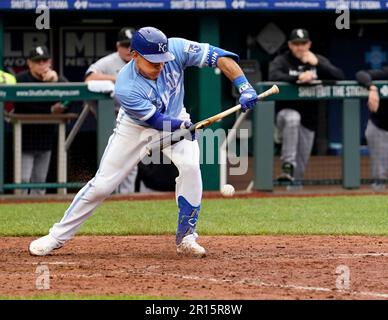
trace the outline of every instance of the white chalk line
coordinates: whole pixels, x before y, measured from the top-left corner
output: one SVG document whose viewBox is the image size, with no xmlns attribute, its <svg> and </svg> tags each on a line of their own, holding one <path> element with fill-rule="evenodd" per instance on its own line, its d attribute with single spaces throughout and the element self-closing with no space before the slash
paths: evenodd
<svg viewBox="0 0 388 320">
<path fill-rule="evenodd" d="M 211 277 L 204 277 L 192 275 L 185 275 L 163 272 L 163 273 L 151 271 L 152 268 L 147 268 L 144 272 L 139 271 L 117 270 L 110 273 L 112 278 L 112 276 L 117 273 L 122 274 L 143 275 L 165 277 L 163 276 L 178 278 L 186 280 L 202 281 L 216 283 L 226 283 L 234 285 L 251 285 L 261 287 L 265 287 L 285 289 L 290 289 L 303 291 L 326 292 L 330 292 L 334 294 L 345 294 L 366 296 L 371 297 L 388 299 L 388 293 L 373 292 L 342 290 L 322 287 L 306 286 L 291 284 L 279 284 L 252 279 L 243 279 L 237 281 L 233 279 L 219 279 Z M 105 277 L 105 275 L 100 273 L 84 274 L 64 273 L 66 274 L 57 274 L 53 276 L 56 278 L 88 278 Z M 49 263 L 54 264 L 64 263 L 59 261 Z M 76 264 L 73 262 L 65 262 L 65 264 Z M 36 265 L 40 263 L 32 263 Z"/>
<path fill-rule="evenodd" d="M 25 264 L 38 265 L 75 265 L 78 263 L 72 262 L 56 261 L 52 261 L 54 262 L 28 262 Z"/>
<path fill-rule="evenodd" d="M 321 254 L 302 254 L 304 255 L 296 254 L 290 254 L 288 253 L 284 254 L 284 257 L 287 258 L 297 257 L 299 259 L 317 259 L 321 258 L 328 259 L 353 258 L 366 257 L 388 257 L 388 253 L 386 252 L 371 252 L 369 253 L 343 253 Z M 234 255 L 234 258 L 242 258 L 253 257 L 263 259 L 273 259 L 273 257 L 264 255 L 261 253 L 257 253 L 259 254 L 241 255 Z M 282 258 L 282 255 L 278 256 Z"/>
<path fill-rule="evenodd" d="M 250 285 L 262 287 L 266 287 L 286 289 L 291 289 L 305 291 L 330 292 L 334 294 L 337 293 L 366 296 L 380 298 L 384 298 L 388 299 L 388 293 L 370 292 L 359 291 L 341 290 L 329 288 L 308 286 L 295 285 L 291 284 L 279 284 L 250 279 L 243 279 L 238 281 L 231 279 L 223 279 L 209 278 L 197 276 L 187 275 L 183 275 L 171 273 L 164 273 L 162 274 L 149 272 L 150 275 L 167 276 L 189 280 L 202 281 L 217 283 L 227 283 L 235 285 Z"/>
<path fill-rule="evenodd" d="M 130 272 L 121 270 L 112 272 L 110 273 L 125 273 L 140 274 L 152 276 L 167 276 L 189 280 L 204 281 L 215 283 L 227 283 L 235 285 L 250 285 L 262 287 L 267 287 L 285 289 L 290 289 L 304 291 L 326 292 L 330 292 L 334 294 L 343 293 L 341 294 L 359 295 L 363 296 L 388 299 L 388 293 L 373 292 L 342 290 L 320 287 L 295 285 L 291 284 L 279 284 L 251 279 L 243 279 L 237 281 L 233 279 L 221 279 L 202 277 L 190 275 L 183 275 L 171 273 L 162 273 L 154 272 L 151 270 L 160 266 L 147 266 L 144 273 L 138 272 Z M 337 254 L 326 256 L 326 258 L 346 258 L 369 257 L 388 257 L 388 253 L 382 252 L 380 253 L 359 253 Z M 100 277 L 104 277 L 104 275 L 100 273 L 88 274 L 89 275 L 81 274 L 67 274 L 63 275 L 56 275 L 59 277 L 89 278 Z M 74 262 L 56 261 L 51 262 L 36 262 L 28 263 L 26 264 L 39 265 L 74 265 L 78 264 Z M 320 255 L 321 259 L 322 255 Z"/>
<path fill-rule="evenodd" d="M 347 254 L 338 254 L 335 256 L 343 258 L 362 257 L 388 257 L 388 253 L 351 253 Z"/>
</svg>

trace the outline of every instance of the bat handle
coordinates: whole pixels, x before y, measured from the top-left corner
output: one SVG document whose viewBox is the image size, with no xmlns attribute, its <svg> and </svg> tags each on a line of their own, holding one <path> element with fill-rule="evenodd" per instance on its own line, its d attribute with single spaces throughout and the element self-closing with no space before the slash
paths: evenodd
<svg viewBox="0 0 388 320">
<path fill-rule="evenodd" d="M 271 88 L 272 94 L 278 94 L 280 91 L 277 85 L 275 83 Z"/>
<path fill-rule="evenodd" d="M 267 97 L 271 95 L 278 94 L 280 91 L 277 85 L 273 85 L 271 88 L 258 95 L 258 99 L 261 100 L 262 100 Z"/>
</svg>

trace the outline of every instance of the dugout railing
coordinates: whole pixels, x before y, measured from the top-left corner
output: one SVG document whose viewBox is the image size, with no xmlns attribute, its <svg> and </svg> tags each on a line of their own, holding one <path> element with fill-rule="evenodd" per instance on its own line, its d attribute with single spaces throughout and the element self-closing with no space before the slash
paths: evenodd
<svg viewBox="0 0 388 320">
<path fill-rule="evenodd" d="M 97 131 L 97 162 L 101 158 L 110 135 L 113 129 L 115 114 L 113 100 L 108 94 L 92 92 L 88 90 L 87 84 L 83 83 L 57 83 L 53 84 L 28 84 L 6 85 L 0 85 L 0 195 L 6 190 L 24 189 L 35 188 L 81 188 L 86 182 L 45 183 L 4 183 L 5 157 L 4 151 L 5 141 L 5 120 L 4 103 L 8 102 L 51 101 L 96 101 Z"/>
<path fill-rule="evenodd" d="M 368 90 L 358 85 L 357 81 L 338 81 L 336 82 L 324 82 L 312 85 L 293 85 L 286 83 L 276 82 L 281 92 L 271 97 L 260 103 L 259 107 L 255 108 L 253 113 L 254 169 L 254 189 L 264 191 L 272 191 L 276 182 L 273 175 L 274 169 L 274 145 L 275 105 L 276 101 L 280 101 L 321 100 L 342 100 L 342 177 L 341 181 L 343 188 L 350 189 L 354 189 L 359 188 L 361 183 L 360 168 L 360 116 L 361 100 L 368 98 Z M 378 88 L 381 99 L 388 99 L 388 81 L 376 81 L 375 83 Z M 275 82 L 261 82 L 254 85 L 259 93 L 271 87 Z"/>
<path fill-rule="evenodd" d="M 342 101 L 342 174 L 341 182 L 344 188 L 351 189 L 360 187 L 361 180 L 360 175 L 360 116 L 361 100 L 367 98 L 369 92 L 354 81 L 341 81 L 305 86 L 298 86 L 285 83 L 276 83 L 280 89 L 280 93 L 267 99 L 254 109 L 253 116 L 253 144 L 254 164 L 253 189 L 271 191 L 276 183 L 273 176 L 274 168 L 274 142 L 273 135 L 274 131 L 275 107 L 275 101 L 322 100 L 337 100 Z M 109 94 L 97 93 L 89 91 L 85 83 L 65 83 L 61 84 L 36 84 L 0 85 L 0 194 L 7 190 L 34 188 L 80 188 L 85 182 L 27 184 L 4 183 L 4 164 L 5 160 L 4 149 L 5 129 L 4 102 L 31 101 L 96 101 L 97 109 L 97 159 L 100 160 L 109 137 L 112 132 L 115 117 L 113 101 Z M 382 99 L 386 99 L 388 95 L 388 81 L 375 81 Z M 271 86 L 274 82 L 262 82 L 254 85 L 258 92 L 264 91 Z M 218 167 L 213 166 L 214 176 L 218 176 Z"/>
</svg>

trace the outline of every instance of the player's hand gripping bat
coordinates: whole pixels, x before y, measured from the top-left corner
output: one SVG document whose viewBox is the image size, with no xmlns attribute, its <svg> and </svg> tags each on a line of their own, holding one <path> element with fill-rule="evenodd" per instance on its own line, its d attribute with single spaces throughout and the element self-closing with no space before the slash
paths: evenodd
<svg viewBox="0 0 388 320">
<path fill-rule="evenodd" d="M 213 123 L 227 116 L 236 112 L 241 109 L 241 105 L 239 104 L 213 116 L 206 119 L 193 124 L 190 128 L 186 129 L 179 129 L 165 136 L 159 140 L 151 143 L 146 147 L 147 155 L 151 156 L 154 151 L 160 151 L 167 147 L 176 143 L 186 138 L 190 138 L 195 131 L 199 129 L 203 129 L 209 126 Z M 267 97 L 279 93 L 279 89 L 275 84 L 271 88 L 262 93 L 258 95 L 258 100 L 262 100 Z"/>
</svg>

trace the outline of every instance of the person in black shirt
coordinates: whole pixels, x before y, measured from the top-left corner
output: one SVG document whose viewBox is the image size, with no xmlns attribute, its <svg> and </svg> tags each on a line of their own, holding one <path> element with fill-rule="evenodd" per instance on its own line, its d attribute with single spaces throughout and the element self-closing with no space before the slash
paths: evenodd
<svg viewBox="0 0 388 320">
<path fill-rule="evenodd" d="M 388 162 L 388 100 L 380 100 L 379 95 L 378 88 L 373 84 L 373 80 L 388 80 L 388 65 L 378 70 L 361 70 L 356 73 L 356 78 L 358 82 L 369 90 L 369 93 L 367 105 L 369 109 L 369 118 L 365 134 L 371 159 L 372 179 L 374 179 L 372 186 L 375 190 L 379 190 L 385 188 L 385 184 L 383 180 L 387 178 Z"/>
<path fill-rule="evenodd" d="M 51 156 L 51 152 L 56 134 L 56 125 L 23 125 L 22 132 L 22 183 L 41 183 L 46 181 Z M 23 72 L 16 75 L 17 83 L 31 83 L 60 82 L 67 82 L 65 78 L 59 77 L 56 71 L 52 70 L 50 54 L 45 46 L 37 46 L 31 50 L 27 60 L 28 71 Z M 47 114 L 51 113 L 55 114 L 65 112 L 66 106 L 60 102 L 55 103 L 49 102 L 19 102 L 14 104 L 14 113 L 29 114 Z M 45 189 L 31 189 L 29 194 L 37 194 L 41 195 L 45 193 Z M 27 189 L 24 193 L 28 193 Z"/>
<path fill-rule="evenodd" d="M 317 123 L 317 114 L 316 101 L 286 101 L 276 103 L 276 126 L 279 142 L 282 142 L 281 156 L 282 166 L 282 173 L 278 178 L 279 181 L 293 182 L 295 179 L 299 180 L 303 179 L 305 168 L 309 159 L 312 150 Z M 339 80 L 344 79 L 344 74 L 340 69 L 331 64 L 329 60 L 321 55 L 315 54 L 310 50 L 312 43 L 310 39 L 308 31 L 304 29 L 295 29 L 291 32 L 288 44 L 289 50 L 284 53 L 277 56 L 269 65 L 269 81 L 282 81 L 297 84 L 312 84 L 317 80 Z"/>
</svg>

